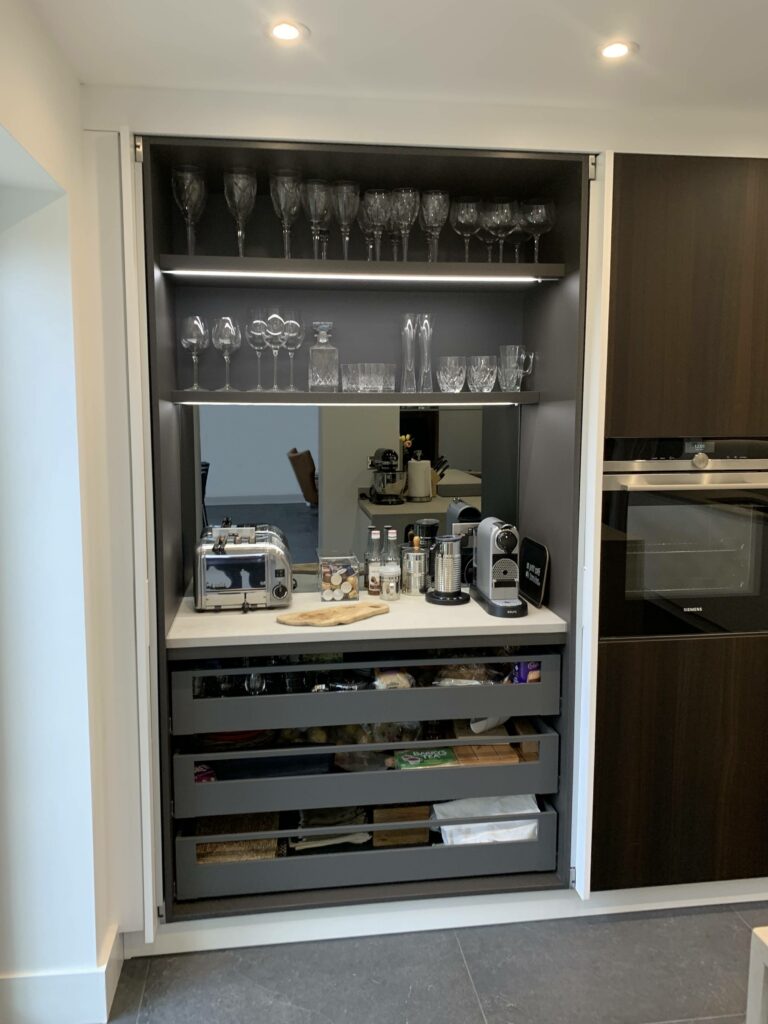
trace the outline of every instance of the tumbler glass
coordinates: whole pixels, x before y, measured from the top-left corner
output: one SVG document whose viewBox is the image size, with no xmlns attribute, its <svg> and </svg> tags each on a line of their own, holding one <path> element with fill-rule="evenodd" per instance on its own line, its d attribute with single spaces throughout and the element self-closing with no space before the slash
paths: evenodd
<svg viewBox="0 0 768 1024">
<path fill-rule="evenodd" d="M 360 391 L 360 363 L 352 364 L 341 364 L 341 373 L 342 391 L 356 393 Z"/>
<path fill-rule="evenodd" d="M 447 393 L 458 393 L 462 391 L 466 379 L 467 365 L 465 356 L 440 356 L 437 360 L 436 374 L 440 391 Z"/>
<path fill-rule="evenodd" d="M 396 364 L 383 364 L 382 385 L 382 390 L 385 392 L 395 392 L 396 384 L 396 374 L 397 368 Z"/>
<path fill-rule="evenodd" d="M 493 355 L 482 355 L 480 356 L 469 356 L 468 361 L 468 374 L 467 374 L 469 390 L 473 392 L 486 393 L 492 391 L 496 381 L 497 373 L 497 357 Z"/>
</svg>

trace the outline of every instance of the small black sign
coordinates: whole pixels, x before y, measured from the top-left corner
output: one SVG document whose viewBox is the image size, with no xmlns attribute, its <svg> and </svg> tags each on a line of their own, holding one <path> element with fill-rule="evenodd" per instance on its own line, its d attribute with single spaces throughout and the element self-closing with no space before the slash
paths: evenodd
<svg viewBox="0 0 768 1024">
<path fill-rule="evenodd" d="M 537 608 L 541 607 L 545 599 L 549 565 L 549 553 L 545 546 L 528 538 L 522 538 L 519 557 L 520 575 L 520 594 Z"/>
</svg>

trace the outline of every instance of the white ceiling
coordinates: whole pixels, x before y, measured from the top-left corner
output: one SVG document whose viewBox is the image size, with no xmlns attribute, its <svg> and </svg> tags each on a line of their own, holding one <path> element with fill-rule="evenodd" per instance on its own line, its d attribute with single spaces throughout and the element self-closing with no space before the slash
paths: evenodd
<svg viewBox="0 0 768 1024">
<path fill-rule="evenodd" d="M 84 84 L 258 91 L 276 93 L 455 99 L 540 106 L 768 108 L 768 3 L 761 0 L 471 0 L 286 0 L 284 5 L 239 0 L 33 0 Z M 265 36 L 266 27 L 281 16 L 306 23 L 312 35 L 299 45 L 280 47 Z M 630 61 L 610 66 L 595 54 L 599 44 L 617 36 L 637 41 L 641 50 Z"/>
</svg>

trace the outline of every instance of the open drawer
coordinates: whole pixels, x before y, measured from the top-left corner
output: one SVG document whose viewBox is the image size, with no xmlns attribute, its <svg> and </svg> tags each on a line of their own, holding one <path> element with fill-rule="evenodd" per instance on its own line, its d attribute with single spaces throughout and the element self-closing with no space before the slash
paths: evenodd
<svg viewBox="0 0 768 1024">
<path fill-rule="evenodd" d="M 515 752 L 535 745 L 538 749 L 516 763 L 492 764 L 460 762 L 448 767 L 426 767 L 415 770 L 394 769 L 341 772 L 332 770 L 335 753 L 349 751 L 362 752 L 452 748 L 460 757 L 463 750 L 503 745 L 499 737 L 474 736 L 470 739 L 453 739 L 331 747 L 311 747 L 217 753 L 177 754 L 174 758 L 174 817 L 178 818 L 349 805 L 444 800 L 470 796 L 557 792 L 559 735 L 539 718 L 532 719 L 533 732 L 503 738 Z"/>
<path fill-rule="evenodd" d="M 396 667 L 421 670 L 456 664 L 479 662 L 506 673 L 517 663 L 540 663 L 540 680 L 518 684 L 448 687 L 424 686 L 395 690 L 366 689 L 344 692 L 246 693 L 254 675 L 261 681 L 280 678 L 281 684 L 297 690 L 308 676 L 321 681 L 329 675 L 371 671 L 383 663 L 363 661 L 278 666 L 274 667 L 188 670 L 174 671 L 171 676 L 172 700 L 172 730 L 175 735 L 257 729 L 294 728 L 374 722 L 384 722 L 559 714 L 560 700 L 560 655 L 550 653 L 517 657 L 408 659 L 396 663 Z"/>
<path fill-rule="evenodd" d="M 265 859 L 251 859 L 238 853 L 249 840 L 279 833 L 239 833 L 199 836 L 176 836 L 177 896 L 179 900 L 410 881 L 530 872 L 543 872 L 556 870 L 557 814 L 551 806 L 539 800 L 540 813 L 515 816 L 536 823 L 535 837 L 518 841 L 451 846 L 441 844 L 383 849 L 367 847 L 339 852 L 302 853 Z M 409 822 L 393 827 L 416 828 L 429 824 Z"/>
</svg>

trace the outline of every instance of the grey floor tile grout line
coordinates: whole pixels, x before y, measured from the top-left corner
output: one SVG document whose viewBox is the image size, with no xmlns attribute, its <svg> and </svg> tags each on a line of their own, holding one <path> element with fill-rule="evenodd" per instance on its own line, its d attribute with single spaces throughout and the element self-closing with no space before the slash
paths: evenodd
<svg viewBox="0 0 768 1024">
<path fill-rule="evenodd" d="M 740 1017 L 739 1011 L 733 1014 L 729 1014 L 703 1017 L 687 1018 L 676 1018 L 671 1020 L 661 1021 L 647 1022 L 647 1024 L 707 1024 L 707 1022 L 730 1021 Z"/>
<path fill-rule="evenodd" d="M 454 929 L 453 933 L 455 938 L 468 976 L 477 1002 L 481 1013 L 484 1024 L 488 1024 L 487 1018 L 475 984 L 474 979 L 468 965 L 460 940 L 458 932 Z"/>
<path fill-rule="evenodd" d="M 135 1020 L 135 1024 L 139 1024 L 141 1012 L 143 1005 L 149 974 L 152 964 L 152 958 L 148 958 L 146 968 L 143 979 L 139 1001 L 136 1012 Z"/>
</svg>

